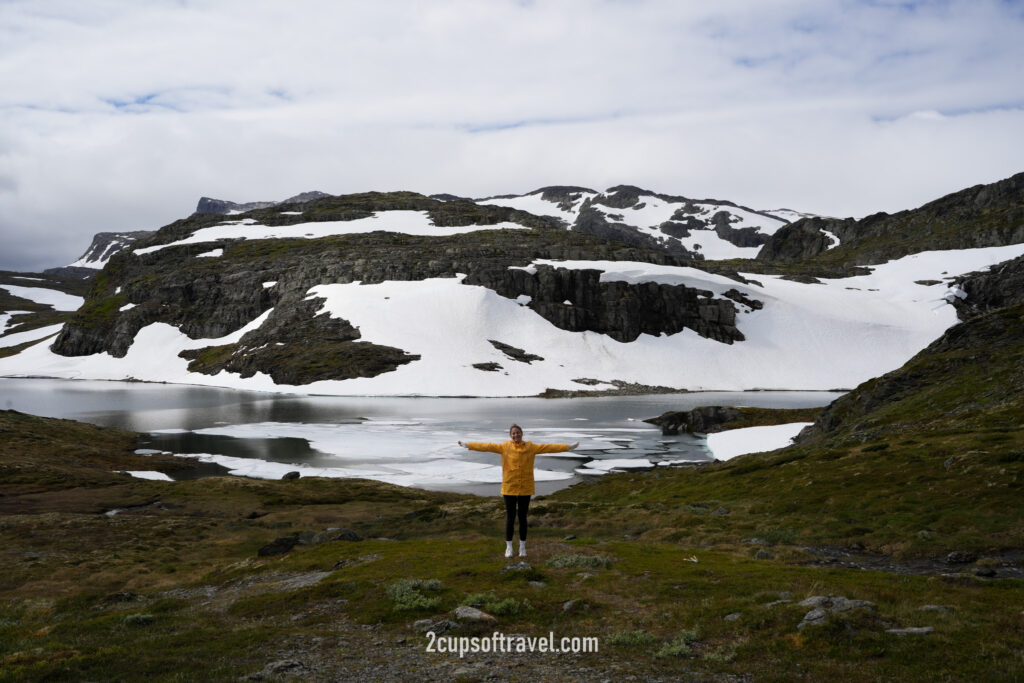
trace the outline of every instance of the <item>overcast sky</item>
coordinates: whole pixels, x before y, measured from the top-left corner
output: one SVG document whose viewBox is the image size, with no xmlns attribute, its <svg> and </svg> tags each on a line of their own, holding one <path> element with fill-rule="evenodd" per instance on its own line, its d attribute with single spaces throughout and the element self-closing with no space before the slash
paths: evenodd
<svg viewBox="0 0 1024 683">
<path fill-rule="evenodd" d="M 201 195 L 236 201 L 277 200 L 313 188 L 334 194 L 398 189 L 472 196 L 527 192 L 552 183 L 602 188 L 623 183 L 690 197 L 728 199 L 757 209 L 787 208 L 843 217 L 912 208 L 944 194 L 1024 170 L 1024 0 L 891 1 L 887 0 L 521 0 L 293 0 L 0 0 L 0 269 L 31 271 L 75 261 L 97 231 L 153 229 L 190 214 Z"/>
</svg>

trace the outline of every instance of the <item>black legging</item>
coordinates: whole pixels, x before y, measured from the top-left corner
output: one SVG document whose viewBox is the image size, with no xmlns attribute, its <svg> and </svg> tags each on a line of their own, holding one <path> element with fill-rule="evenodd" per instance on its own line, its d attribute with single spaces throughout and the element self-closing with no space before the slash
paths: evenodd
<svg viewBox="0 0 1024 683">
<path fill-rule="evenodd" d="M 528 526 L 527 523 L 527 514 L 530 502 L 531 496 L 527 495 L 518 496 L 512 495 L 503 495 L 506 508 L 506 541 L 513 541 L 514 523 L 517 515 L 519 523 L 519 537 L 521 541 L 525 541 L 527 537 Z"/>
</svg>

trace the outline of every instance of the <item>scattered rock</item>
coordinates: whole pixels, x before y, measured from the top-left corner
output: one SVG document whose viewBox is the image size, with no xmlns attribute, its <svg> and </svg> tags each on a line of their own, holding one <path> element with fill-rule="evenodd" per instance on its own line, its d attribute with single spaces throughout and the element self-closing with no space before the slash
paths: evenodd
<svg viewBox="0 0 1024 683">
<path fill-rule="evenodd" d="M 247 676 L 248 680 L 255 680 L 274 679 L 284 677 L 300 676 L 308 671 L 307 667 L 301 662 L 297 660 L 287 659 L 270 663 L 259 672 Z"/>
<path fill-rule="evenodd" d="M 798 603 L 802 607 L 813 607 L 798 625 L 798 630 L 810 625 L 818 625 L 824 623 L 829 615 L 846 612 L 855 609 L 875 610 L 876 605 L 871 602 L 863 600 L 851 600 L 843 596 L 823 596 L 819 595 L 810 597 Z"/>
<path fill-rule="evenodd" d="M 529 571 L 533 569 L 532 565 L 525 561 L 521 561 L 514 564 L 508 565 L 502 568 L 501 572 L 503 573 L 511 571 Z"/>
<path fill-rule="evenodd" d="M 319 542 L 327 542 L 340 541 L 357 542 L 363 540 L 354 530 L 348 529 L 330 529 L 318 535 Z"/>
<path fill-rule="evenodd" d="M 742 539 L 742 543 L 748 544 L 761 545 L 769 545 L 768 541 L 760 538 L 753 537 L 751 538 Z"/>
<path fill-rule="evenodd" d="M 258 550 L 258 556 L 262 557 L 285 554 L 291 550 L 299 543 L 299 539 L 297 535 L 280 537 L 265 545 Z"/>
<path fill-rule="evenodd" d="M 285 474 L 280 478 L 283 480 L 288 480 L 299 479 L 301 475 L 298 471 L 290 471 Z"/>
<path fill-rule="evenodd" d="M 493 616 L 476 608 L 468 606 L 459 606 L 452 612 L 457 620 L 474 623 L 497 624 L 497 619 Z"/>
<path fill-rule="evenodd" d="M 414 630 L 424 632 L 428 631 L 433 624 L 433 621 L 430 619 L 421 619 L 414 622 L 410 627 Z"/>
<path fill-rule="evenodd" d="M 953 551 L 946 556 L 945 561 L 949 564 L 966 564 L 974 562 L 978 559 L 975 553 L 967 551 Z"/>
<path fill-rule="evenodd" d="M 975 568 L 973 572 L 975 576 L 986 578 L 993 578 L 997 576 L 997 573 L 995 569 L 988 567 L 979 567 Z"/>
<path fill-rule="evenodd" d="M 254 511 L 246 515 L 245 519 L 256 519 L 264 516 L 268 513 L 258 511 Z"/>
<path fill-rule="evenodd" d="M 920 612 L 921 611 L 927 611 L 948 612 L 952 610 L 952 608 L 942 605 L 936 605 L 930 604 L 928 605 L 924 605 L 918 608 Z"/>
<path fill-rule="evenodd" d="M 570 535 L 563 537 L 562 541 L 569 541 L 577 539 L 575 535 L 570 534 Z"/>
<path fill-rule="evenodd" d="M 800 607 L 820 607 L 828 604 L 830 599 L 826 596 L 812 596 L 798 603 Z"/>
<path fill-rule="evenodd" d="M 806 613 L 802 621 L 798 624 L 797 629 L 800 630 L 808 626 L 814 626 L 824 624 L 829 613 L 824 609 L 820 608 L 816 608 Z"/>
<path fill-rule="evenodd" d="M 122 591 L 120 592 L 113 593 L 104 597 L 103 601 L 107 603 L 130 602 L 140 599 L 138 594 L 128 591 Z"/>
<path fill-rule="evenodd" d="M 763 549 L 758 549 L 753 558 L 760 560 L 769 560 L 774 559 L 774 555 L 771 553 Z"/>
<path fill-rule="evenodd" d="M 738 612 L 734 612 L 724 616 L 723 619 L 726 621 L 731 622 L 736 621 L 742 617 L 742 613 Z"/>
<path fill-rule="evenodd" d="M 726 515 L 730 514 L 730 510 L 723 507 L 719 507 L 712 511 L 711 514 L 716 515 Z"/>
<path fill-rule="evenodd" d="M 542 588 L 546 587 L 546 583 L 542 581 L 529 581 L 528 583 L 531 587 L 538 588 Z"/>
<path fill-rule="evenodd" d="M 769 608 L 784 604 L 792 603 L 790 599 L 780 599 L 775 601 L 765 604 L 765 608 Z"/>
<path fill-rule="evenodd" d="M 581 599 L 572 599 L 562 603 L 562 610 L 564 614 L 586 608 L 586 602 Z"/>
<path fill-rule="evenodd" d="M 927 627 L 914 627 L 902 628 L 886 629 L 886 633 L 899 636 L 914 635 L 926 635 L 934 632 L 934 628 L 929 626 Z"/>
</svg>

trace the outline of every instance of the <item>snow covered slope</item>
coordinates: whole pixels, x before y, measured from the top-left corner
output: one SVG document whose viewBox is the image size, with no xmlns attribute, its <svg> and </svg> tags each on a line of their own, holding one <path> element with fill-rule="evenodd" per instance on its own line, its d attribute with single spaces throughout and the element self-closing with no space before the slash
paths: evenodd
<svg viewBox="0 0 1024 683">
<path fill-rule="evenodd" d="M 319 313 L 345 319 L 361 331 L 363 341 L 400 348 L 421 358 L 380 375 L 336 381 L 319 381 L 300 386 L 276 384 L 262 372 L 247 378 L 226 371 L 212 376 L 189 371 L 179 351 L 237 343 L 245 333 L 263 326 L 273 311 L 267 311 L 232 334 L 218 339 L 192 339 L 165 322 L 144 326 L 122 359 L 104 353 L 75 357 L 58 356 L 42 343 L 0 361 L 0 374 L 105 379 L 139 379 L 285 392 L 355 395 L 469 395 L 492 396 L 535 395 L 547 389 L 611 388 L 612 380 L 697 390 L 796 389 L 823 390 L 849 387 L 898 367 L 957 320 L 946 282 L 956 274 L 980 270 L 1024 253 L 1024 245 L 963 251 L 922 253 L 875 267 L 870 275 L 806 284 L 763 275 L 750 275 L 748 285 L 694 268 L 611 261 L 550 261 L 546 264 L 568 269 L 598 269 L 603 281 L 652 282 L 693 286 L 723 294 L 731 289 L 764 305 L 759 309 L 740 303 L 737 326 L 747 340 L 729 345 L 705 338 L 688 329 L 673 335 L 644 336 L 625 344 L 602 334 L 561 330 L 526 306 L 483 286 L 466 284 L 459 278 L 432 278 L 420 281 L 387 281 L 374 284 L 324 283 L 305 292 Z M 495 346 L 491 339 L 538 356 L 543 360 L 519 361 Z M 581 384 L 579 380 L 599 380 L 600 384 Z"/>
<path fill-rule="evenodd" d="M 617 186 L 600 193 L 586 188 L 570 187 L 543 188 L 525 195 L 496 197 L 478 200 L 478 203 L 505 206 L 559 218 L 570 228 L 576 230 L 593 229 L 594 222 L 615 226 L 620 234 L 631 232 L 646 239 L 646 243 L 667 248 L 681 248 L 695 257 L 716 260 L 739 258 L 754 258 L 769 236 L 791 221 L 809 215 L 789 210 L 757 211 L 719 200 L 697 200 L 657 193 L 630 186 Z"/>
</svg>

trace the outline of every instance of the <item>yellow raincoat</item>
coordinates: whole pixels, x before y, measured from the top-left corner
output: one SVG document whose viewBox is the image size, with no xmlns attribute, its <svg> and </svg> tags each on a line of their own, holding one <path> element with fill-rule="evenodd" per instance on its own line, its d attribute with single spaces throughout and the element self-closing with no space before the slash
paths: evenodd
<svg viewBox="0 0 1024 683">
<path fill-rule="evenodd" d="M 561 452 L 567 452 L 571 447 L 567 444 L 535 444 L 526 440 L 518 444 L 509 440 L 499 444 L 479 442 L 471 442 L 466 444 L 469 450 L 496 453 L 502 456 L 503 479 L 501 491 L 501 495 L 535 495 L 534 471 L 534 459 L 537 454 Z"/>
</svg>

